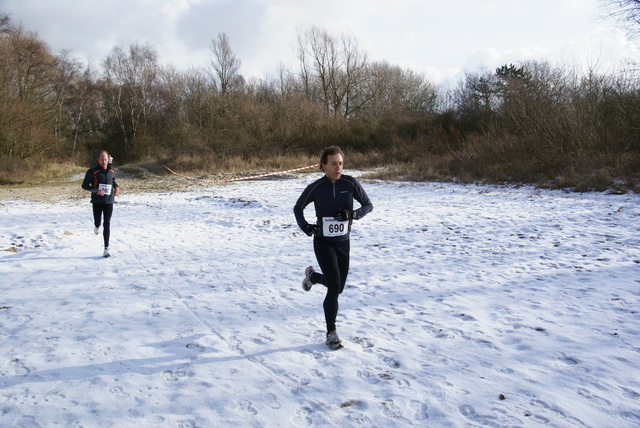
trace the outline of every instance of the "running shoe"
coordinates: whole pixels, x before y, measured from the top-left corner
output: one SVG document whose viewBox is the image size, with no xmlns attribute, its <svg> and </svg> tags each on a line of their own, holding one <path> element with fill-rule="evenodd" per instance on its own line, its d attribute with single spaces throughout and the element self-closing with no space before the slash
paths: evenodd
<svg viewBox="0 0 640 428">
<path fill-rule="evenodd" d="M 336 331 L 334 329 L 334 331 L 327 333 L 326 345 L 331 349 L 335 350 L 338 349 L 342 348 L 343 346 L 338 336 Z"/>
<path fill-rule="evenodd" d="M 313 267 L 314 266 L 310 266 L 305 269 L 305 277 L 302 283 L 302 287 L 304 291 L 309 291 L 312 287 L 313 283 L 311 278 L 315 270 Z"/>
<path fill-rule="evenodd" d="M 104 249 L 103 257 L 107 258 L 110 257 L 109 249 L 110 248 L 106 247 Z"/>
<path fill-rule="evenodd" d="M 96 236 L 99 232 L 99 227 L 94 227 L 94 234 L 96 234 Z"/>
</svg>

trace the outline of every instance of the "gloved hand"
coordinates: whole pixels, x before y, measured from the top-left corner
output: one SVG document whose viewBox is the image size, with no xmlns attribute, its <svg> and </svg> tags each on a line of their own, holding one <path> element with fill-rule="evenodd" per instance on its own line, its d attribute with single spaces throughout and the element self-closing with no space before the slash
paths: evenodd
<svg viewBox="0 0 640 428">
<path fill-rule="evenodd" d="M 303 231 L 309 236 L 315 236 L 315 237 L 319 236 L 319 228 L 317 225 L 313 224 L 308 224 L 304 227 Z"/>
<path fill-rule="evenodd" d="M 353 212 L 346 209 L 339 208 L 338 210 L 338 214 L 334 215 L 334 219 L 338 221 L 348 221 L 353 219 Z"/>
</svg>

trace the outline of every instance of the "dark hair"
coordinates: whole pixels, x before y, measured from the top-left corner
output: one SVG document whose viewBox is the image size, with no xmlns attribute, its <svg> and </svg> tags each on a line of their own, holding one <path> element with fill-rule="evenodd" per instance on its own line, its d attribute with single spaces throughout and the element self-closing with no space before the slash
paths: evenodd
<svg viewBox="0 0 640 428">
<path fill-rule="evenodd" d="M 340 148 L 340 147 L 336 146 L 332 146 L 324 149 L 321 156 L 320 163 L 320 169 L 322 169 L 322 165 L 324 164 L 326 165 L 328 161 L 328 156 L 333 155 L 339 154 L 343 156 L 344 159 L 344 154 Z"/>
</svg>

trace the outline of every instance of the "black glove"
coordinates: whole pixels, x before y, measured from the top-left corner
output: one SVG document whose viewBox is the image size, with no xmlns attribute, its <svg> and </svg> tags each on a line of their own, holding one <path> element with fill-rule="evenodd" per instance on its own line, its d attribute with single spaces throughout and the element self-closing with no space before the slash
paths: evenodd
<svg viewBox="0 0 640 428">
<path fill-rule="evenodd" d="M 308 224 L 304 227 L 303 231 L 309 236 L 319 236 L 319 228 L 317 225 L 313 224 Z"/>
<path fill-rule="evenodd" d="M 338 221 L 348 221 L 353 219 L 353 212 L 346 209 L 339 208 L 338 210 L 338 214 L 334 215 L 334 219 Z"/>
</svg>

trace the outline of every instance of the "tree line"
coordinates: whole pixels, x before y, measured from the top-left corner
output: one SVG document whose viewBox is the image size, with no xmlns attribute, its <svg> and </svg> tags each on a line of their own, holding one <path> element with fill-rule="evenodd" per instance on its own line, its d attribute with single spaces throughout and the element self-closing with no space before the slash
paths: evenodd
<svg viewBox="0 0 640 428">
<path fill-rule="evenodd" d="M 107 149 L 121 164 L 152 160 L 199 170 L 212 158 L 237 157 L 247 159 L 302 155 L 315 156 L 323 147 L 334 144 L 344 147 L 363 167 L 385 166 L 396 178 L 533 183 L 543 186 L 585 188 L 632 187 L 640 183 L 640 83 L 637 64 L 604 75 L 592 70 L 586 72 L 541 61 L 507 64 L 494 70 L 469 71 L 453 88 L 434 84 L 422 74 L 381 61 L 371 61 L 355 39 L 347 35 L 334 36 L 316 26 L 298 33 L 295 43 L 296 68 L 279 67 L 272 77 L 246 80 L 240 73 L 241 63 L 224 32 L 211 41 L 209 64 L 182 72 L 171 66 L 161 66 L 155 48 L 142 44 L 114 48 L 98 66 L 82 63 L 66 50 L 54 56 L 44 40 L 0 14 L 0 184 L 16 183 L 17 172 L 40 165 L 43 160 L 88 165 L 98 149 Z"/>
</svg>

